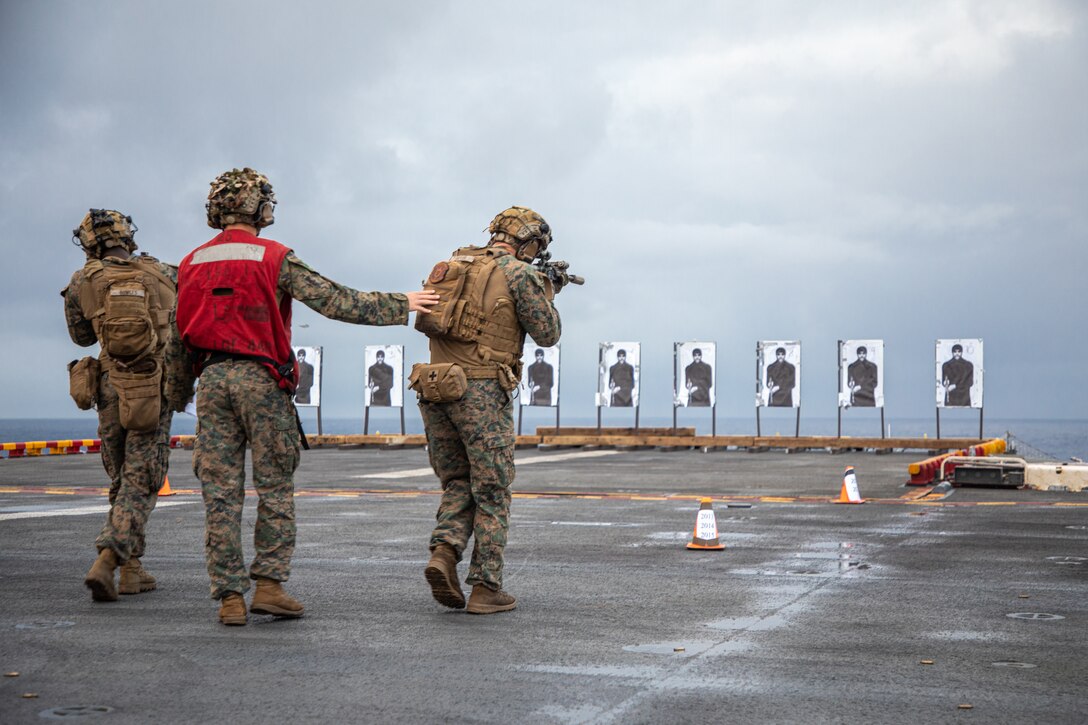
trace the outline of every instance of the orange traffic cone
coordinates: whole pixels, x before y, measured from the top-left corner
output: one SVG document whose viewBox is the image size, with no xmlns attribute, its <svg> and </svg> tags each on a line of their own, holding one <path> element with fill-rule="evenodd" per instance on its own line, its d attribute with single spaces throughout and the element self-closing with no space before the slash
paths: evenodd
<svg viewBox="0 0 1088 725">
<path fill-rule="evenodd" d="M 856 477 L 854 467 L 848 466 L 845 470 L 839 498 L 833 503 L 848 504 L 860 504 L 866 502 L 861 497 Z"/>
<path fill-rule="evenodd" d="M 163 484 L 158 493 L 159 497 L 176 495 L 171 489 L 168 478 L 168 476 L 164 476 L 164 480 Z"/>
<path fill-rule="evenodd" d="M 685 548 L 693 550 L 722 550 L 726 547 L 719 540 L 715 516 L 710 498 L 702 498 L 691 541 Z"/>
</svg>

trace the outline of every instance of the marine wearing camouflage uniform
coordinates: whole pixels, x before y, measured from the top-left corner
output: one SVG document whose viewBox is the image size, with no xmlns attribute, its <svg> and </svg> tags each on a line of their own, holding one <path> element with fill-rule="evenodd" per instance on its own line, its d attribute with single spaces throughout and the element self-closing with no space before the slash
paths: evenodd
<svg viewBox="0 0 1088 725">
<path fill-rule="evenodd" d="M 314 271 L 280 243 L 257 237 L 256 232 L 273 223 L 274 194 L 267 178 L 249 168 L 227 172 L 213 181 L 207 208 L 209 226 L 225 231 L 187 256 L 180 265 L 178 319 L 182 337 L 202 367 L 197 397 L 198 428 L 193 460 L 194 472 L 201 481 L 206 513 L 206 557 L 213 599 L 220 600 L 219 620 L 226 625 L 246 624 L 245 594 L 251 577 L 258 583 L 249 611 L 288 617 L 303 616 L 303 605 L 285 593 L 280 583 L 288 580 L 296 533 L 292 478 L 300 460 L 300 430 L 292 399 L 298 374 L 290 338 L 291 300 L 298 300 L 325 317 L 355 324 L 389 325 L 406 323 L 414 294 L 366 293 L 339 285 Z M 241 530 L 245 477 L 245 449 L 248 442 L 252 452 L 254 486 L 259 498 L 254 539 L 255 555 L 247 575 L 243 560 Z"/>
<path fill-rule="evenodd" d="M 101 454 L 105 470 L 110 479 L 109 500 L 111 507 L 106 524 L 96 542 L 97 549 L 112 548 L 122 563 L 131 557 L 142 558 L 145 548 L 145 523 L 155 504 L 157 494 L 168 471 L 170 430 L 173 412 L 163 398 L 158 429 L 150 432 L 127 431 L 120 423 L 118 395 L 109 381 L 109 371 L 104 371 L 99 375 L 97 412 L 99 420 L 98 436 L 101 441 Z M 83 316 L 80 297 L 84 276 L 82 269 L 76 271 L 64 293 L 65 316 L 71 338 L 79 346 L 90 346 L 97 342 L 90 321 Z M 176 338 L 173 344 L 167 346 L 165 355 L 173 359 L 176 364 L 164 364 L 164 374 L 176 375 L 176 370 L 184 365 L 184 352 Z M 176 266 L 160 263 L 159 268 L 162 274 L 176 283 Z M 106 258 L 105 264 L 119 263 Z"/>
<path fill-rule="evenodd" d="M 177 335 L 176 326 L 171 326 L 172 335 L 159 353 L 163 369 L 164 383 L 158 425 L 153 431 L 128 431 L 121 423 L 119 397 L 110 380 L 110 362 L 104 350 L 99 355 L 100 367 L 95 396 L 99 422 L 98 431 L 102 461 L 110 481 L 109 498 L 110 507 L 105 524 L 95 543 L 97 551 L 112 551 L 118 564 L 133 563 L 122 572 L 121 594 L 135 594 L 155 588 L 155 579 L 143 570 L 138 560 L 144 556 L 146 546 L 145 527 L 168 470 L 170 428 L 174 409 L 183 408 L 186 401 L 167 401 L 166 391 L 192 391 L 192 378 L 186 376 L 185 354 Z M 87 292 L 85 269 L 78 269 L 62 293 L 66 323 L 71 338 L 78 346 L 87 347 L 99 342 L 92 321 L 85 316 L 82 295 Z M 85 247 L 88 259 L 101 259 L 103 265 L 132 266 L 126 259 L 103 255 L 107 248 L 121 245 L 110 239 L 109 246 Z M 158 272 L 176 285 L 177 268 L 141 254 L 142 259 L 154 263 Z M 137 247 L 129 235 L 125 246 L 131 251 Z M 98 600 L 112 600 L 116 596 L 95 594 Z"/>
<path fill-rule="evenodd" d="M 213 600 L 232 592 L 242 594 L 249 589 L 249 579 L 264 578 L 282 582 L 287 581 L 296 538 L 293 475 L 300 461 L 300 442 L 295 409 L 290 397 L 259 362 L 230 359 L 207 367 L 200 376 L 197 397 L 198 428 L 193 460 L 194 472 L 201 482 L 206 511 L 206 556 Z M 385 325 L 406 324 L 408 319 L 407 297 L 399 293 L 362 292 L 337 284 L 308 267 L 293 254 L 288 254 L 282 265 L 277 291 L 301 302 L 325 317 L 354 324 Z M 259 500 L 254 538 L 255 555 L 247 575 L 243 560 L 241 524 L 245 477 L 245 448 L 248 441 L 252 451 L 253 481 Z"/>
<path fill-rule="evenodd" d="M 456 562 L 460 562 L 470 537 L 475 538 L 466 582 L 474 587 L 473 599 L 481 586 L 508 599 L 510 604 L 494 611 L 513 608 L 514 599 L 502 592 L 504 553 L 508 535 L 511 486 L 515 478 L 514 455 L 515 438 L 510 390 L 496 376 L 480 379 L 469 375 L 466 392 L 460 400 L 449 402 L 430 402 L 420 397 L 419 405 L 427 436 L 430 462 L 442 485 L 442 497 L 428 547 L 435 554 L 425 572 L 436 599 L 447 606 L 459 608 L 466 606 L 455 577 Z M 550 280 L 526 261 L 494 244 L 503 241 L 519 252 L 524 242 L 496 228 L 494 221 L 489 246 L 506 285 L 505 298 L 513 302 L 519 342 L 510 356 L 514 386 L 520 378 L 520 360 L 526 332 L 541 347 L 557 344 L 561 333 L 560 317 L 553 304 L 554 291 Z M 488 360 L 502 359 L 493 351 L 484 351 L 479 344 L 430 336 L 431 363 L 453 361 L 468 369 L 488 364 Z M 443 545 L 452 546 L 455 561 L 442 563 Z M 549 228 L 535 212 L 515 207 L 539 221 L 550 242 Z M 472 599 L 467 606 L 472 613 L 491 613 L 474 610 Z M 532 261 L 535 251 L 525 256 Z"/>
</svg>

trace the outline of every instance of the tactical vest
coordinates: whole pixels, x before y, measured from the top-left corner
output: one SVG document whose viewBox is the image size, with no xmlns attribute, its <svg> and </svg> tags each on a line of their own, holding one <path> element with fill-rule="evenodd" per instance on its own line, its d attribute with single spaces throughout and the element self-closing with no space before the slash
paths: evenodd
<svg viewBox="0 0 1088 725">
<path fill-rule="evenodd" d="M 415 328 L 431 338 L 431 363 L 453 362 L 472 368 L 497 364 L 509 366 L 519 378 L 525 333 L 518 321 L 514 300 L 505 276 L 496 259 L 510 252 L 496 247 L 470 247 L 457 249 L 450 258 L 435 265 L 425 283 L 426 287 L 438 293 L 441 299 L 428 314 L 416 316 Z"/>
<path fill-rule="evenodd" d="M 102 351 L 100 358 L 107 368 L 113 367 L 132 368 L 148 358 L 160 357 L 170 334 L 170 316 L 176 301 L 175 284 L 160 271 L 158 260 L 145 254 L 123 260 L 118 259 L 105 262 L 99 259 L 88 260 L 84 268 L 83 286 L 80 291 L 80 303 L 84 317 L 91 322 Z"/>
<path fill-rule="evenodd" d="M 284 389 L 293 392 L 298 378 L 297 367 L 291 346 L 291 296 L 278 293 L 278 281 L 283 261 L 290 250 L 276 241 L 259 238 L 241 230 L 228 230 L 187 255 L 179 266 L 177 323 L 182 340 L 188 349 L 199 355 L 198 368 L 216 354 L 239 358 L 250 358 L 262 363 Z"/>
</svg>

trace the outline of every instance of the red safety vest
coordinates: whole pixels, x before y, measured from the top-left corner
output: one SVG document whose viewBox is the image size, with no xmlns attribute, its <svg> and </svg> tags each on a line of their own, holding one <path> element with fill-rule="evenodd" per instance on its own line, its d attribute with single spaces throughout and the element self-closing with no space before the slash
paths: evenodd
<svg viewBox="0 0 1088 725">
<path fill-rule="evenodd" d="M 277 301 L 278 280 L 283 261 L 290 249 L 275 241 L 259 238 L 241 230 L 228 230 L 193 251 L 182 260 L 178 272 L 177 322 L 182 341 L 192 351 L 203 354 L 198 362 L 200 367 L 217 353 L 233 356 L 253 358 L 266 366 L 283 389 L 293 392 L 298 379 L 297 366 L 291 346 L 291 297 L 285 294 Z"/>
</svg>

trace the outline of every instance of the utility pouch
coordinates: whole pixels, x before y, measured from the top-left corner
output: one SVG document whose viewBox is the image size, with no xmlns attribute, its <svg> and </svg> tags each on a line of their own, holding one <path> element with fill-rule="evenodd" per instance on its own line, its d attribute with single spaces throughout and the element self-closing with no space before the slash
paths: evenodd
<svg viewBox="0 0 1088 725">
<path fill-rule="evenodd" d="M 104 314 L 100 328 L 102 346 L 113 359 L 137 358 L 154 349 L 159 344 L 154 323 L 150 314 L 147 289 L 138 279 L 124 278 L 113 281 L 106 293 L 104 304 Z"/>
<path fill-rule="evenodd" d="M 409 388 L 416 391 L 423 399 L 429 402 L 452 402 L 462 399 L 467 389 L 467 378 L 463 369 L 455 363 L 426 364 L 418 363 L 413 366 L 409 379 Z"/>
<path fill-rule="evenodd" d="M 77 361 L 73 361 L 68 364 L 70 395 L 79 409 L 86 410 L 93 408 L 96 402 L 100 370 L 100 363 L 95 357 L 87 356 Z"/>
<path fill-rule="evenodd" d="M 125 429 L 136 432 L 149 432 L 157 429 L 161 410 L 162 386 L 162 368 L 160 363 L 154 362 L 146 364 L 147 370 L 123 370 L 117 367 L 109 371 L 109 379 L 119 397 L 119 411 L 120 423 Z"/>
<path fill-rule="evenodd" d="M 415 328 L 428 336 L 445 336 L 453 332 L 465 305 L 465 301 L 462 297 L 467 275 L 468 264 L 473 260 L 469 257 L 467 262 L 456 258 L 450 262 L 439 262 L 434 268 L 424 284 L 429 289 L 438 293 L 440 297 L 439 302 L 433 306 L 427 314 L 416 314 Z"/>
</svg>

